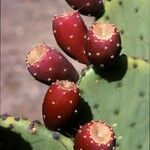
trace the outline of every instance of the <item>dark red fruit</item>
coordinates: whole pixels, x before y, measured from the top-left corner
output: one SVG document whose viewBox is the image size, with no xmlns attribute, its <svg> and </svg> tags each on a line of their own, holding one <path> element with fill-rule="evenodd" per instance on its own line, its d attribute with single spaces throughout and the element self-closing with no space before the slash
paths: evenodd
<svg viewBox="0 0 150 150">
<path fill-rule="evenodd" d="M 69 13 L 58 16 L 55 16 L 53 19 L 53 32 L 56 40 L 58 44 L 64 51 L 65 52 L 71 57 L 77 60 L 82 63 L 87 64 L 88 62 L 87 56 L 85 54 L 85 36 L 87 32 L 87 28 L 84 23 L 79 13 L 75 11 L 70 13 Z"/>
<path fill-rule="evenodd" d="M 74 150 L 113 150 L 115 146 L 116 142 L 115 134 L 112 128 L 107 125 L 107 124 L 100 121 L 93 121 L 86 124 L 82 127 L 81 128 L 78 132 L 75 137 L 74 144 Z"/>
<path fill-rule="evenodd" d="M 60 53 L 53 48 L 46 46 L 48 45 L 42 44 L 38 46 L 37 46 L 31 50 L 27 56 L 26 62 L 29 72 L 31 73 L 34 78 L 41 82 L 49 85 L 53 82 L 57 80 L 67 80 L 72 81 L 74 82 L 78 80 L 78 74 L 77 72 L 70 62 Z"/>
<path fill-rule="evenodd" d="M 46 94 L 43 103 L 43 119 L 46 127 L 53 130 L 58 130 L 56 129 L 62 128 L 67 124 L 68 124 L 70 119 L 71 119 L 74 114 L 77 107 L 80 101 L 79 90 L 79 89 L 73 82 L 65 81 L 57 81 L 51 85 Z"/>
<path fill-rule="evenodd" d="M 121 50 L 121 39 L 120 34 L 115 26 L 109 23 L 101 23 L 99 22 L 95 24 L 88 30 L 87 37 L 86 47 L 87 53 L 90 63 L 94 65 L 94 66 L 98 66 L 102 68 L 110 66 L 119 55 Z"/>
<path fill-rule="evenodd" d="M 101 13 L 103 8 L 103 5 L 102 0 L 66 0 L 66 1 L 73 9 L 78 10 L 81 14 L 91 16 L 95 16 Z"/>
</svg>

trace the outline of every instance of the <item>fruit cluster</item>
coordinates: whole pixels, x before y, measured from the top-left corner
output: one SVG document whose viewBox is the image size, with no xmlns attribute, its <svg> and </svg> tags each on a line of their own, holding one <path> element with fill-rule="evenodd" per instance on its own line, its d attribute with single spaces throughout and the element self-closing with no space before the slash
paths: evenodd
<svg viewBox="0 0 150 150">
<path fill-rule="evenodd" d="M 62 15 L 54 16 L 52 21 L 53 31 L 55 38 L 58 44 L 63 51 L 71 57 L 76 60 L 87 65 L 92 65 L 92 66 L 103 70 L 103 69 L 111 67 L 115 62 L 120 54 L 121 48 L 121 38 L 116 26 L 110 23 L 96 22 L 88 29 L 85 24 L 80 15 L 80 13 L 87 15 L 92 15 L 96 16 L 99 12 L 102 4 L 102 0 L 88 0 L 82 0 L 82 2 L 78 0 L 65 0 L 75 9 L 79 9 L 79 11 L 73 11 Z M 70 62 L 61 54 L 55 49 L 44 44 L 40 44 L 31 50 L 27 56 L 26 63 L 29 71 L 35 79 L 50 86 L 44 98 L 42 110 L 44 123 L 47 128 L 51 130 L 56 130 L 61 131 L 69 122 L 73 118 L 75 113 L 78 113 L 78 109 L 81 99 L 80 94 L 80 90 L 76 83 L 78 80 L 79 76 L 76 70 Z M 115 134 L 113 130 L 110 126 L 105 123 L 101 121 L 92 121 L 88 122 L 79 129 L 75 137 L 74 144 L 74 150 L 111 150 L 115 148 L 116 139 Z"/>
</svg>

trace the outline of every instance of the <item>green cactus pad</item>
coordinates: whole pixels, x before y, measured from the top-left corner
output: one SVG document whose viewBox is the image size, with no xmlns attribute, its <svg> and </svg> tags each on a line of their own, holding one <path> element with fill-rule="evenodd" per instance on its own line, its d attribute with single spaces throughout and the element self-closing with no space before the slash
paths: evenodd
<svg viewBox="0 0 150 150">
<path fill-rule="evenodd" d="M 18 150 L 52 150 L 73 150 L 73 144 L 72 140 L 62 135 L 57 132 L 52 132 L 48 130 L 41 124 L 37 121 L 32 121 L 34 122 L 24 119 L 16 118 L 8 116 L 2 116 L 0 119 L 0 149 L 2 146 L 2 149 L 11 150 L 13 149 Z"/>
<path fill-rule="evenodd" d="M 111 68 L 106 70 L 102 70 L 94 69 L 91 67 L 84 71 L 83 75 L 78 83 L 82 93 L 82 97 L 89 105 L 91 109 L 93 117 L 93 120 L 101 120 L 111 125 L 114 129 L 116 133 L 117 141 L 117 150 L 149 150 L 149 83 L 148 85 L 149 77 L 149 63 L 143 60 L 136 58 L 126 57 L 126 55 L 121 55 L 116 65 Z"/>
<path fill-rule="evenodd" d="M 150 11 L 149 12 L 150 1 L 148 0 L 105 0 L 105 11 L 104 16 L 100 19 L 97 21 L 108 21 L 116 25 L 120 31 L 121 32 L 122 40 L 122 45 L 123 47 L 122 52 L 125 53 L 130 56 L 142 57 L 146 59 L 149 59 L 149 55 L 150 35 L 150 31 L 149 27 L 150 25 L 150 21 L 149 17 Z"/>
</svg>

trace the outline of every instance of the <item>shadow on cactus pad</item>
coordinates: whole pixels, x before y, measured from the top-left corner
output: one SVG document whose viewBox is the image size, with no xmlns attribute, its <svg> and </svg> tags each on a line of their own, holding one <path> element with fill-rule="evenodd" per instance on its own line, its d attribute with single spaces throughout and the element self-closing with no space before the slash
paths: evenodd
<svg viewBox="0 0 150 150">
<path fill-rule="evenodd" d="M 97 68 L 93 68 L 96 74 L 97 74 L 102 78 L 110 82 L 115 81 L 121 80 L 123 78 L 127 71 L 128 67 L 127 56 L 123 54 L 123 55 L 120 56 L 116 61 L 114 65 L 109 68 L 103 69 Z"/>
<path fill-rule="evenodd" d="M 61 133 L 65 135 L 70 137 L 74 137 L 80 126 L 86 124 L 86 123 L 91 121 L 93 118 L 92 112 L 90 107 L 86 101 L 82 98 L 81 99 L 81 100 L 78 110 L 75 111 L 77 111 L 73 117 L 72 118 L 72 119 L 64 129 L 61 129 Z"/>
<path fill-rule="evenodd" d="M 19 133 L 16 133 L 12 131 L 8 128 L 6 128 L 0 127 L 0 149 L 3 150 L 21 150 L 19 149 L 24 150 L 32 150 L 32 148 L 29 142 L 25 141 Z"/>
</svg>

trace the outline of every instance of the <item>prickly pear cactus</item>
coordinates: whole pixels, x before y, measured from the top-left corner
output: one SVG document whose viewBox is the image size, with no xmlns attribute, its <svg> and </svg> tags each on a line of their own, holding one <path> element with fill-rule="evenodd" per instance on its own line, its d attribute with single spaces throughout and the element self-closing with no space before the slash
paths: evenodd
<svg viewBox="0 0 150 150">
<path fill-rule="evenodd" d="M 122 54 L 116 63 L 116 65 L 106 70 L 89 67 L 83 72 L 81 77 L 78 82 L 81 92 L 81 96 L 88 106 L 88 116 L 86 112 L 86 108 L 84 108 L 81 115 L 85 114 L 88 120 L 101 120 L 112 126 L 116 133 L 117 143 L 116 150 L 149 150 L 149 87 L 148 83 L 149 79 L 149 63 L 144 60 L 138 58 L 128 57 Z M 149 27 L 150 23 L 149 16 L 149 10 L 150 0 L 145 0 L 106 0 L 104 1 L 105 11 L 104 16 L 96 21 L 108 21 L 115 24 L 120 30 L 122 37 L 122 45 L 123 49 L 122 52 L 130 56 L 137 56 L 148 60 L 149 56 L 150 32 Z M 1 116 L 0 121 L 0 149 L 13 150 L 11 149 L 20 150 L 49 150 L 47 149 L 56 150 L 73 150 L 73 141 L 70 139 L 57 132 L 53 132 L 48 130 L 41 124 L 37 121 L 30 121 L 25 119 L 10 117 L 12 116 Z M 81 122 L 83 125 L 85 122 Z"/>
<path fill-rule="evenodd" d="M 143 60 L 136 58 L 126 57 L 126 55 L 122 55 L 119 59 L 116 65 L 109 70 L 99 70 L 91 68 L 85 70 L 79 82 L 79 86 L 82 92 L 82 97 L 89 105 L 91 109 L 92 114 L 91 114 L 94 120 L 101 120 L 111 125 L 114 129 L 116 133 L 117 141 L 117 146 L 116 150 L 149 150 L 149 91 L 149 87 L 148 83 L 149 79 L 149 63 Z"/>
<path fill-rule="evenodd" d="M 120 30 L 122 37 L 122 44 L 123 48 L 122 52 L 128 54 L 126 55 L 133 56 L 142 57 L 146 59 L 149 59 L 149 54 L 150 36 L 150 32 L 149 25 L 150 27 L 149 11 L 150 1 L 148 0 L 106 0 L 104 1 L 105 11 L 104 16 L 99 20 L 97 21 L 109 21 L 115 24 Z"/>
<path fill-rule="evenodd" d="M 57 132 L 52 132 L 48 130 L 38 121 L 30 121 L 25 119 L 10 117 L 12 116 L 7 116 L 3 115 L 5 116 L 1 116 L 0 121 L 0 149 L 9 150 L 15 149 L 16 150 L 49 150 L 47 149 L 56 150 L 73 150 L 73 144 L 72 140 L 62 135 Z"/>
</svg>

